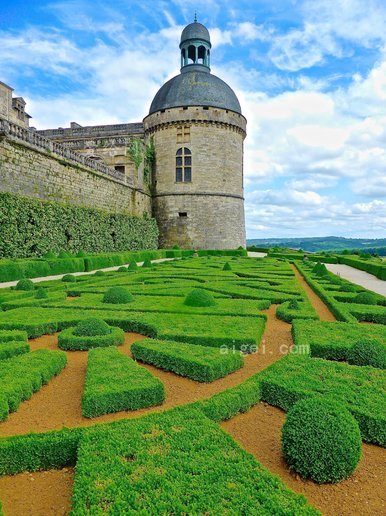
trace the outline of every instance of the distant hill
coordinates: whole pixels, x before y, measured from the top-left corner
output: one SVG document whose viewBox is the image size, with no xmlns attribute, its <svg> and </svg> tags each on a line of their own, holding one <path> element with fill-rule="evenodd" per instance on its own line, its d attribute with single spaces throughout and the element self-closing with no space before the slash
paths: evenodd
<svg viewBox="0 0 386 516">
<path fill-rule="evenodd" d="M 277 247 L 285 247 L 295 249 L 301 249 L 305 251 L 312 252 L 330 251 L 357 250 L 363 249 L 371 252 L 380 250 L 380 248 L 386 249 L 386 238 L 382 239 L 369 239 L 349 238 L 329 236 L 327 237 L 293 238 L 280 238 L 258 239 L 247 239 L 247 246 L 254 245 L 258 247 Z"/>
</svg>

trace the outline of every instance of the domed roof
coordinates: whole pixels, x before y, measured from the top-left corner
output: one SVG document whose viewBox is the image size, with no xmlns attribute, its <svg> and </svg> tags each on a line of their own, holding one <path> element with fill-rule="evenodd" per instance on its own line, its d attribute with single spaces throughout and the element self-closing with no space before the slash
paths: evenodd
<svg viewBox="0 0 386 516">
<path fill-rule="evenodd" d="M 196 70 L 190 69 L 166 82 L 160 89 L 155 96 L 150 107 L 149 114 L 168 108 L 188 106 L 208 106 L 231 110 L 241 114 L 241 108 L 235 93 L 226 83 L 216 76 L 206 71 L 200 71 L 196 69 L 204 67 L 195 66 Z"/>
<path fill-rule="evenodd" d="M 210 37 L 209 32 L 205 26 L 195 21 L 184 28 L 181 36 L 181 40 L 180 45 L 185 41 L 193 39 L 198 39 L 206 41 L 210 43 Z"/>
</svg>

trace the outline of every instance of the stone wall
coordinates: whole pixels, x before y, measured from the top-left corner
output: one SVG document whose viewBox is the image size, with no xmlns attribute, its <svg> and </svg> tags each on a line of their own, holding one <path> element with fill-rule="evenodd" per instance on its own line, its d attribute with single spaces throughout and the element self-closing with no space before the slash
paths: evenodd
<svg viewBox="0 0 386 516">
<path fill-rule="evenodd" d="M 151 197 L 147 193 L 132 187 L 118 174 L 114 177 L 115 172 L 104 165 L 90 163 L 90 167 L 45 148 L 43 144 L 39 145 L 23 141 L 25 133 L 21 133 L 22 137 L 18 138 L 8 133 L 0 131 L 0 190 L 42 199 L 101 209 L 111 212 L 132 214 L 140 216 L 144 214 L 151 214 Z M 32 137 L 33 133 L 29 131 L 28 136 Z M 73 153 L 68 156 L 77 157 Z"/>
<path fill-rule="evenodd" d="M 144 119 L 145 137 L 154 136 L 156 159 L 153 192 L 154 211 L 160 230 L 160 245 L 165 246 L 178 245 L 185 248 L 194 247 L 205 249 L 235 248 L 245 245 L 245 232 L 243 186 L 243 141 L 245 137 L 246 122 L 244 117 L 237 113 L 218 108 L 188 107 L 167 109 L 148 116 Z M 176 182 L 176 151 L 182 147 L 187 147 L 192 153 L 192 182 Z"/>
</svg>

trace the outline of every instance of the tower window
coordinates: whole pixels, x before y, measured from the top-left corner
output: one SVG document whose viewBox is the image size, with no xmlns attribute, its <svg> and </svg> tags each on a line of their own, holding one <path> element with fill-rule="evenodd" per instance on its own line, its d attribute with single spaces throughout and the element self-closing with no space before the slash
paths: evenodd
<svg viewBox="0 0 386 516">
<path fill-rule="evenodd" d="M 190 149 L 186 147 L 182 147 L 177 150 L 176 155 L 176 182 L 192 182 L 192 157 Z"/>
<path fill-rule="evenodd" d="M 179 217 L 187 217 L 187 212 L 179 212 Z"/>
</svg>

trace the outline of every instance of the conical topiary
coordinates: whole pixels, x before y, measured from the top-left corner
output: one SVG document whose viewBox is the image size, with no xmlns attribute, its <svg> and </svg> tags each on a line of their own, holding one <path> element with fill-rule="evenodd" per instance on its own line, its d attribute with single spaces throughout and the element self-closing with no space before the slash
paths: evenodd
<svg viewBox="0 0 386 516">
<path fill-rule="evenodd" d="M 225 271 L 231 271 L 232 269 L 231 264 L 230 266 L 229 262 L 226 262 L 224 265 L 222 270 Z"/>
<path fill-rule="evenodd" d="M 152 267 L 152 263 L 150 259 L 145 259 L 145 261 L 144 261 L 142 266 L 145 267 Z"/>
<path fill-rule="evenodd" d="M 132 271 L 137 269 L 138 267 L 137 263 L 134 261 L 130 262 L 130 263 L 128 267 L 128 270 Z"/>
</svg>

